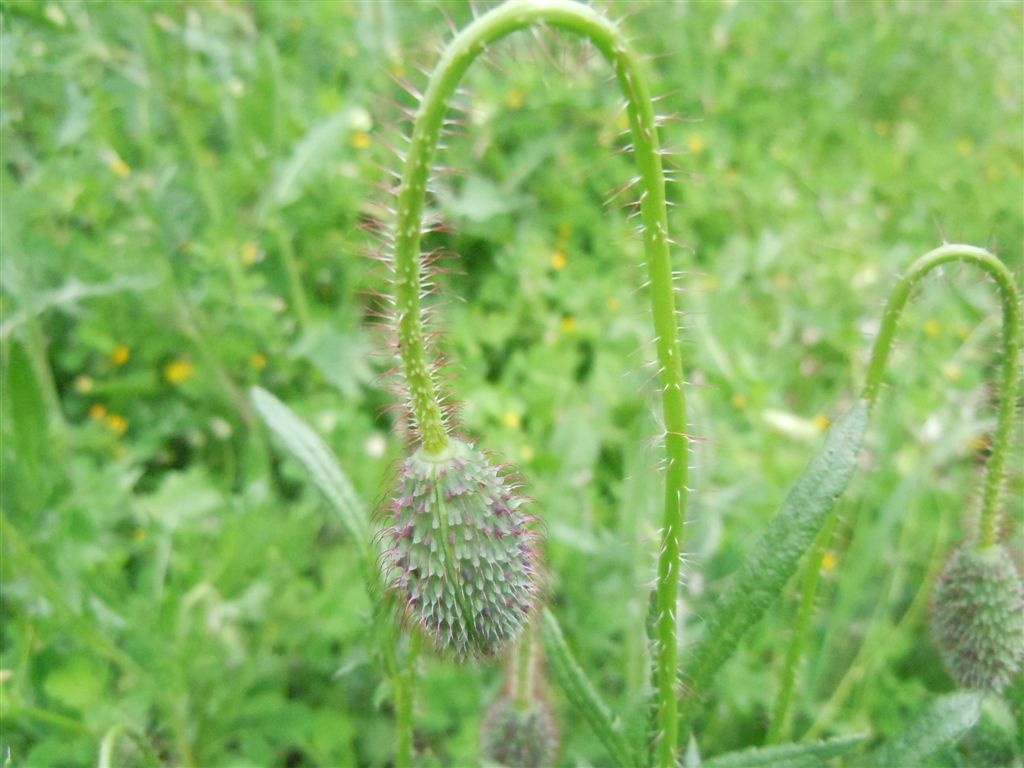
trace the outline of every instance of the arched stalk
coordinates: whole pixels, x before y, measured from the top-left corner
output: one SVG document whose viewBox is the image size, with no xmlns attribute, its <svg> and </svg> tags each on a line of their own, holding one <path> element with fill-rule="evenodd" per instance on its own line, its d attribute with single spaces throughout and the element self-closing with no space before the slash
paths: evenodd
<svg viewBox="0 0 1024 768">
<path fill-rule="evenodd" d="M 1000 375 L 996 383 L 998 396 L 997 421 L 985 478 L 976 544 L 981 548 L 991 547 L 996 543 L 1006 461 L 1013 435 L 1013 418 L 1019 383 L 1018 367 L 1021 348 L 1021 318 L 1020 295 L 1011 272 L 1002 261 L 984 249 L 967 245 L 947 244 L 924 255 L 911 265 L 892 291 L 883 316 L 882 324 L 872 352 L 862 396 L 872 407 L 877 399 L 900 318 L 915 286 L 932 270 L 950 262 L 962 262 L 980 267 L 994 279 L 999 292 L 1002 308 L 1001 359 Z"/>
<path fill-rule="evenodd" d="M 423 213 L 427 184 L 445 113 L 459 82 L 472 62 L 493 43 L 518 30 L 545 25 L 587 38 L 611 64 L 625 99 L 641 189 L 641 217 L 663 400 L 667 465 L 664 514 L 658 571 L 657 602 L 658 612 L 656 662 L 658 687 L 659 765 L 668 768 L 675 765 L 677 737 L 677 696 L 675 686 L 678 661 L 675 606 L 678 592 L 681 538 L 687 498 L 687 422 L 669 247 L 663 170 L 652 102 L 640 61 L 619 27 L 587 6 L 567 0 L 512 0 L 477 19 L 451 41 L 434 70 L 415 117 L 415 123 L 397 197 L 394 255 L 397 338 L 413 417 L 426 454 L 444 455 L 449 445 L 448 433 L 425 349 L 420 302 L 421 279 L 420 246 Z"/>
<path fill-rule="evenodd" d="M 946 244 L 925 254 L 911 265 L 893 288 L 885 308 L 879 333 L 874 344 L 861 397 L 873 408 L 879 395 L 900 319 L 915 287 L 932 270 L 952 262 L 971 264 L 985 270 L 994 280 L 999 292 L 1002 310 L 1001 355 L 1000 373 L 996 383 L 998 395 L 997 422 L 985 478 L 975 546 L 982 550 L 997 545 L 998 525 L 1006 462 L 1013 435 L 1013 417 L 1019 385 L 1019 360 L 1021 349 L 1021 316 L 1020 295 L 1011 272 L 1002 261 L 984 249 L 968 245 Z M 816 598 L 821 553 L 827 549 L 835 521 L 834 516 L 805 566 L 799 615 L 783 670 L 783 680 L 767 742 L 775 743 L 784 735 L 801 648 L 810 623 L 810 609 Z"/>
</svg>

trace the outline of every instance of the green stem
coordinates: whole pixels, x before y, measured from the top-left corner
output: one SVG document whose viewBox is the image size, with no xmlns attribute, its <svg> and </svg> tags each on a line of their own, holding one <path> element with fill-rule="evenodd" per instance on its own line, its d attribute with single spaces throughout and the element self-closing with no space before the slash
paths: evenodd
<svg viewBox="0 0 1024 768">
<path fill-rule="evenodd" d="M 115 751 L 119 737 L 125 729 L 124 724 L 118 723 L 111 727 L 105 734 L 101 742 L 100 747 L 98 761 L 98 768 L 112 768 L 115 758 Z"/>
<path fill-rule="evenodd" d="M 837 513 L 833 512 L 819 534 L 809 554 L 803 575 L 803 588 L 796 623 L 784 664 L 781 686 L 771 724 L 766 740 L 767 745 L 779 744 L 786 740 L 790 726 L 790 709 L 798 669 L 816 598 L 820 575 L 822 559 L 828 547 L 837 525 L 838 517 Z"/>
<path fill-rule="evenodd" d="M 517 711 L 526 712 L 530 707 L 532 702 L 533 662 L 533 634 L 528 624 L 519 642 L 516 655 L 515 682 L 515 698 Z"/>
<path fill-rule="evenodd" d="M 300 267 L 295 255 L 291 237 L 286 234 L 280 222 L 275 222 L 270 226 L 278 243 L 282 262 L 288 281 L 288 287 L 292 305 L 299 321 L 300 329 L 304 332 L 308 331 L 312 324 L 310 311 L 303 286 Z"/>
<path fill-rule="evenodd" d="M 999 503 L 1002 494 L 1006 460 L 1013 434 L 1013 417 L 1019 381 L 1018 370 L 1021 342 L 1020 295 L 1011 272 L 999 259 L 984 249 L 971 246 L 949 244 L 927 253 L 911 265 L 892 291 L 884 313 L 882 325 L 874 346 L 862 395 L 872 407 L 878 396 L 899 320 L 914 287 L 930 271 L 949 262 L 957 261 L 975 265 L 987 271 L 996 282 L 1002 305 L 1002 335 L 1001 374 L 997 382 L 998 402 L 997 422 L 984 484 L 977 540 L 980 548 L 995 546 L 998 537 Z"/>
<path fill-rule="evenodd" d="M 657 640 L 658 718 L 661 732 L 658 745 L 658 764 L 664 768 L 675 767 L 678 736 L 676 678 L 678 663 L 676 617 L 682 532 L 687 498 L 687 422 L 668 236 L 664 178 L 652 100 L 639 58 L 632 50 L 621 29 L 589 7 L 569 0 L 512 0 L 477 19 L 450 41 L 432 75 L 417 113 L 397 199 L 394 254 L 397 337 L 413 415 L 426 453 L 441 454 L 448 445 L 447 429 L 438 399 L 438 388 L 429 370 L 425 348 L 420 302 L 421 281 L 420 248 L 423 210 L 429 174 L 449 101 L 470 64 L 493 43 L 518 30 L 545 24 L 589 39 L 613 67 L 625 100 L 642 192 L 641 218 L 663 398 L 667 471 L 657 590 Z"/>
<path fill-rule="evenodd" d="M 1013 413 L 1017 397 L 1018 381 L 1018 363 L 1021 341 L 1020 297 L 1011 272 L 998 258 L 983 249 L 966 245 L 947 244 L 926 254 L 913 263 L 899 280 L 891 293 L 884 312 L 882 324 L 872 352 L 862 396 L 872 408 L 879 395 L 899 321 L 916 285 L 932 270 L 945 264 L 956 261 L 975 265 L 989 273 L 996 282 L 1001 298 L 1003 320 L 1001 374 L 997 384 L 999 395 L 997 425 L 985 481 L 977 541 L 980 547 L 993 546 L 997 539 L 999 507 L 1006 461 L 1013 430 Z M 793 667 L 797 664 L 807 630 L 807 622 L 802 619 L 804 606 L 814 606 L 819 580 L 811 574 L 817 572 L 818 565 L 813 558 L 806 566 L 801 606 L 801 612 L 787 656 L 783 687 L 769 739 L 781 735 L 789 702 L 783 700 L 787 684 L 792 686 Z M 846 681 L 854 679 L 849 672 L 833 698 L 847 692 Z M 823 533 L 825 549 L 832 535 Z"/>
<path fill-rule="evenodd" d="M 397 736 L 396 740 L 395 761 L 396 768 L 411 768 L 413 761 L 413 726 L 414 696 L 416 677 L 416 667 L 422 634 L 413 631 L 409 636 L 409 644 L 404 669 L 399 670 L 393 677 L 396 726 Z"/>
</svg>

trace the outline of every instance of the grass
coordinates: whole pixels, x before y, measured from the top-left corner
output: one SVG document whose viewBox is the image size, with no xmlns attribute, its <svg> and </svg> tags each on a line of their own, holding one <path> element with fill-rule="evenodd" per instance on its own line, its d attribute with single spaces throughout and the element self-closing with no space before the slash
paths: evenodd
<svg viewBox="0 0 1024 768">
<path fill-rule="evenodd" d="M 105 734 L 124 726 L 117 760 L 143 762 L 153 753 L 172 764 L 385 765 L 391 756 L 392 716 L 365 641 L 368 610 L 352 546 L 296 466 L 272 449 L 242 395 L 254 383 L 273 391 L 313 424 L 337 453 L 362 499 L 377 500 L 403 447 L 391 430 L 383 359 L 366 314 L 383 280 L 359 254 L 374 244 L 360 224 L 374 219 L 399 124 L 393 101 L 410 102 L 390 77 L 414 79 L 448 29 L 442 14 L 428 4 L 149 4 L 9 3 L 0 11 L 2 107 L 3 517 L 2 741 L 16 765 L 92 764 Z M 693 474 L 682 639 L 688 642 L 817 443 L 823 426 L 857 395 L 883 302 L 895 274 L 941 239 L 993 245 L 1018 275 L 1024 250 L 1020 4 L 718 3 L 612 5 L 647 52 L 665 112 L 683 116 L 662 131 L 693 181 L 671 188 L 676 269 L 684 270 L 685 349 L 695 432 L 704 437 Z M 646 684 L 642 637 L 657 511 L 654 397 L 639 243 L 619 202 L 601 203 L 634 174 L 620 147 L 618 100 L 599 61 L 577 62 L 577 47 L 519 41 L 494 54 L 501 67 L 474 71 L 464 136 L 450 140 L 441 162 L 460 170 L 439 199 L 454 232 L 433 239 L 459 254 L 441 311 L 467 430 L 520 465 L 548 529 L 549 590 L 570 645 L 615 708 L 626 712 Z M 976 509 L 980 461 L 994 416 L 987 381 L 995 369 L 998 321 L 991 285 L 965 269 L 929 281 L 909 312 L 872 428 L 863 471 L 843 502 L 794 698 L 793 735 L 898 734 L 934 693 L 952 689 L 926 632 L 927 586 Z M 763 742 L 797 605 L 797 584 L 721 673 L 696 727 L 706 755 Z M 416 714 L 421 765 L 475 765 L 480 716 L 501 685 L 501 672 L 427 660 Z M 603 759 L 594 736 L 563 721 L 564 765 Z M 462 3 L 445 6 L 460 26 L 471 16 Z M 1020 473 L 1011 479 L 1011 503 L 1020 508 Z M 950 751 L 935 764 L 957 766 L 966 758 Z"/>
</svg>

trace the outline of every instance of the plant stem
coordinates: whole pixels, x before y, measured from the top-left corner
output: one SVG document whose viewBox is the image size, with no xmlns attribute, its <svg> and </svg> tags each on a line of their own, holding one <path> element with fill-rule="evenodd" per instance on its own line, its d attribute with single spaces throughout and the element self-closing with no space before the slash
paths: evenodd
<svg viewBox="0 0 1024 768">
<path fill-rule="evenodd" d="M 838 521 L 838 514 L 834 511 L 829 517 L 814 543 L 805 565 L 802 594 L 796 622 L 784 664 L 781 686 L 771 724 L 766 739 L 766 745 L 779 744 L 786 740 L 790 726 L 790 709 L 797 673 L 815 602 L 820 575 L 822 559 L 829 545 Z"/>
<path fill-rule="evenodd" d="M 295 256 L 291 236 L 286 233 L 280 223 L 275 221 L 270 227 L 278 243 L 282 263 L 287 277 L 289 294 L 302 332 L 307 332 L 312 324 L 310 311 L 303 286 L 300 266 Z"/>
<path fill-rule="evenodd" d="M 1011 272 L 999 259 L 984 249 L 971 246 L 949 244 L 927 253 L 911 265 L 892 291 L 884 313 L 882 325 L 874 346 L 862 395 L 872 407 L 877 399 L 900 317 L 914 287 L 930 271 L 949 262 L 957 261 L 975 265 L 987 271 L 996 282 L 1002 305 L 1002 328 L 1001 373 L 996 385 L 999 399 L 997 421 L 983 489 L 982 505 L 977 534 L 977 544 L 981 549 L 997 544 L 1000 500 L 1002 494 L 1006 460 L 1013 434 L 1013 417 L 1019 381 L 1018 370 L 1021 342 L 1020 295 Z"/>
<path fill-rule="evenodd" d="M 933 269 L 954 261 L 976 265 L 990 274 L 996 282 L 1002 305 L 1002 368 L 997 384 L 999 396 L 997 425 L 985 481 L 977 543 L 982 548 L 993 546 L 997 540 L 999 507 L 1006 461 L 1013 430 L 1013 414 L 1018 390 L 1018 361 L 1021 345 L 1020 297 L 1011 272 L 998 258 L 983 249 L 967 245 L 947 244 L 924 255 L 911 265 L 893 288 L 885 309 L 881 327 L 873 348 L 862 396 L 871 408 L 877 400 L 900 319 L 915 286 Z M 803 618 L 804 606 L 813 606 L 819 582 L 812 574 L 817 572 L 820 555 L 813 554 L 806 567 L 801 605 L 801 611 L 787 655 L 783 686 L 769 738 L 782 736 L 789 702 L 783 699 L 787 686 L 792 686 L 793 666 L 798 663 L 808 624 Z M 832 699 L 846 693 L 845 683 L 857 666 L 853 665 Z M 823 532 L 823 551 L 832 535 Z M 825 720 L 820 716 L 812 732 Z"/>
<path fill-rule="evenodd" d="M 411 768 L 413 761 L 413 717 L 417 659 L 419 654 L 421 639 L 421 633 L 413 632 L 409 634 L 409 643 L 404 668 L 396 671 L 392 678 L 397 733 L 395 755 L 395 768 Z"/>
<path fill-rule="evenodd" d="M 533 662 L 533 634 L 528 624 L 519 641 L 516 655 L 515 678 L 515 703 L 517 711 L 524 712 L 528 710 L 532 702 Z"/>
<path fill-rule="evenodd" d="M 589 39 L 611 64 L 625 99 L 635 158 L 641 182 L 641 218 L 663 399 L 667 471 L 657 589 L 657 636 L 658 720 L 661 733 L 658 743 L 658 764 L 664 768 L 675 767 L 678 735 L 676 679 L 678 663 L 676 616 L 682 531 L 686 508 L 688 467 L 687 422 L 668 237 L 664 179 L 652 100 L 639 58 L 632 50 L 620 28 L 589 7 L 569 0 L 512 0 L 477 19 L 451 41 L 434 70 L 418 110 L 397 198 L 394 255 L 397 336 L 413 415 L 426 453 L 441 454 L 448 445 L 447 430 L 438 399 L 438 390 L 427 364 L 420 307 L 421 276 L 420 249 L 423 210 L 428 178 L 449 101 L 470 64 L 493 43 L 517 30 L 545 24 Z"/>
</svg>

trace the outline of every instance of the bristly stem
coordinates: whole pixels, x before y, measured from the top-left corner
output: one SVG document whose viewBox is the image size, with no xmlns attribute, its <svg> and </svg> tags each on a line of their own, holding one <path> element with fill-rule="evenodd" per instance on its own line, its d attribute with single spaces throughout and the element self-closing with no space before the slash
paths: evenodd
<svg viewBox="0 0 1024 768">
<path fill-rule="evenodd" d="M 996 282 L 1001 298 L 1003 319 L 1001 373 L 998 383 L 999 396 L 997 425 L 985 481 L 977 541 L 979 548 L 989 547 L 997 543 L 999 506 L 1002 491 L 1006 457 L 1009 452 L 1013 429 L 1013 418 L 1018 386 L 1018 362 L 1021 346 L 1020 296 L 1009 269 L 991 253 L 974 246 L 947 244 L 924 255 L 910 266 L 894 287 L 886 306 L 881 327 L 872 352 L 862 396 L 870 407 L 874 406 L 880 392 L 899 321 L 915 286 L 932 270 L 947 263 L 956 261 L 976 265 L 990 274 Z M 789 709 L 796 667 L 799 661 L 819 583 L 820 559 L 831 538 L 837 517 L 833 516 L 817 541 L 804 570 L 800 612 L 787 653 L 781 689 L 767 743 L 779 742 L 788 727 Z"/>
<path fill-rule="evenodd" d="M 397 335 L 413 416 L 426 453 L 441 454 L 448 445 L 447 429 L 426 355 L 420 306 L 421 277 L 420 248 L 423 210 L 428 178 L 448 104 L 469 65 L 490 45 L 517 30 L 545 25 L 587 38 L 612 65 L 626 102 L 635 159 L 641 182 L 640 208 L 663 398 L 667 466 L 664 516 L 657 582 L 657 637 L 658 719 L 661 731 L 658 743 L 658 764 L 664 768 L 675 767 L 678 728 L 676 680 L 678 661 L 675 608 L 678 594 L 681 540 L 687 497 L 687 423 L 682 366 L 677 337 L 676 310 L 669 250 L 664 179 L 652 100 L 640 61 L 620 29 L 588 6 L 566 0 L 512 0 L 476 19 L 450 42 L 432 74 L 416 116 L 397 199 L 394 253 Z"/>
<path fill-rule="evenodd" d="M 999 507 L 1003 489 L 1006 461 L 1013 435 L 1013 418 L 1019 383 L 1018 367 L 1021 348 L 1021 318 L 1020 295 L 1011 272 L 999 259 L 987 251 L 973 246 L 948 244 L 927 253 L 911 265 L 892 291 L 884 313 L 882 325 L 874 346 L 862 395 L 872 407 L 877 399 L 900 317 L 914 287 L 932 270 L 947 263 L 957 261 L 974 265 L 984 269 L 996 282 L 1002 305 L 1001 373 L 997 381 L 998 403 L 997 421 L 983 489 L 981 513 L 977 533 L 977 546 L 984 548 L 994 546 L 998 540 Z"/>
</svg>

